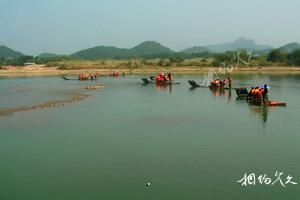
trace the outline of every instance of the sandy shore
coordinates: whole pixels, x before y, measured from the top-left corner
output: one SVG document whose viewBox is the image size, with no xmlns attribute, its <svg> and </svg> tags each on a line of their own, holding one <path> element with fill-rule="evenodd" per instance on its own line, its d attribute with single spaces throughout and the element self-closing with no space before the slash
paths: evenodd
<svg viewBox="0 0 300 200">
<path fill-rule="evenodd" d="M 100 68 L 90 69 L 68 70 L 60 70 L 55 67 L 46 67 L 43 65 L 31 65 L 33 66 L 19 67 L 7 66 L 0 70 L 0 76 L 5 77 L 35 76 L 40 76 L 63 75 L 77 75 L 81 73 L 99 73 L 103 75 L 111 74 L 112 72 L 117 70 L 120 72 L 124 72 L 127 74 L 156 74 L 160 72 L 170 72 L 176 74 L 185 74 L 204 73 L 213 70 L 217 72 L 220 70 L 218 67 L 192 67 L 194 66 L 186 67 L 163 67 L 153 68 L 131 69 L 104 69 Z M 300 67 L 293 67 L 277 66 L 275 67 L 240 67 L 232 71 L 231 73 L 270 73 L 295 74 L 300 73 Z"/>
</svg>

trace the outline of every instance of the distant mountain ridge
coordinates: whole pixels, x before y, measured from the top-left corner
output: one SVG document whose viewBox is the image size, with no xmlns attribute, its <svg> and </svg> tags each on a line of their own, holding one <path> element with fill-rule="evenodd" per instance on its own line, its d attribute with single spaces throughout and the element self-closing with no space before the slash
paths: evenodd
<svg viewBox="0 0 300 200">
<path fill-rule="evenodd" d="M 109 46 L 99 46 L 83 50 L 82 50 L 71 55 L 73 57 L 87 59 L 95 59 L 114 58 L 118 58 L 139 57 L 147 56 L 164 53 L 173 53 L 173 51 L 157 42 L 151 41 L 146 41 L 132 48 L 128 49 L 124 48 L 120 48 Z"/>
<path fill-rule="evenodd" d="M 211 50 L 205 47 L 199 46 L 195 46 L 193 47 L 187 48 L 181 51 L 181 52 L 189 54 L 197 53 L 210 52 L 211 52 Z"/>
<path fill-rule="evenodd" d="M 53 53 L 42 53 L 40 54 L 36 57 L 41 58 L 48 58 L 61 57 L 66 55 L 61 55 Z"/>
<path fill-rule="evenodd" d="M 22 56 L 24 55 L 20 52 L 14 50 L 3 45 L 0 45 L 0 58 L 17 58 Z"/>
<path fill-rule="evenodd" d="M 244 49 L 247 50 L 253 50 L 259 54 L 263 53 L 264 54 L 268 53 L 274 48 L 268 45 L 264 45 L 256 44 L 254 40 L 241 37 L 235 41 L 226 43 L 220 44 L 201 46 L 195 46 L 185 49 L 181 51 L 174 51 L 167 47 L 157 42 L 153 41 L 147 41 L 140 44 L 132 48 L 121 48 L 110 46 L 97 46 L 92 48 L 84 49 L 70 55 L 61 55 L 53 53 L 43 53 L 37 56 L 39 58 L 44 58 L 46 59 L 58 57 L 64 57 L 93 60 L 98 59 L 120 59 L 150 57 L 154 58 L 162 56 L 167 56 L 170 54 L 177 53 L 194 54 L 207 52 L 212 53 L 222 53 L 228 51 L 235 51 Z M 0 44 L 0 58 L 17 58 L 25 55 L 21 53 Z M 296 42 L 292 42 L 278 48 L 285 52 L 289 53 L 297 49 L 300 49 L 300 44 Z"/>
<path fill-rule="evenodd" d="M 273 47 L 268 45 L 262 45 L 256 44 L 254 40 L 250 39 L 247 39 L 243 37 L 240 38 L 232 42 L 220 44 L 212 45 L 203 46 L 208 49 L 209 49 L 213 52 L 222 53 L 228 51 L 234 51 L 243 49 L 248 50 L 257 50 L 255 51 L 269 50 L 273 49 Z"/>
</svg>

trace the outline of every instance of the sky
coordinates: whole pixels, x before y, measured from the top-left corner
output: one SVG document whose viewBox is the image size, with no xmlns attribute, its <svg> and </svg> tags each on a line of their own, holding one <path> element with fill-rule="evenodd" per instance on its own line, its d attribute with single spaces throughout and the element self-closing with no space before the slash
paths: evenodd
<svg viewBox="0 0 300 200">
<path fill-rule="evenodd" d="M 259 44 L 266 44 L 276 47 L 292 42 L 300 42 L 300 0 L 294 0 L 183 0 L 179 1 L 171 0 L 0 0 L 0 45 L 4 45 L 30 55 L 37 55 L 43 52 L 49 52 L 61 54 L 70 54 L 83 49 L 101 45 L 130 48 L 144 41 L 156 41 L 174 50 L 181 50 L 188 47 L 222 43 L 233 41 L 240 37 L 244 37 L 255 40 Z"/>
</svg>

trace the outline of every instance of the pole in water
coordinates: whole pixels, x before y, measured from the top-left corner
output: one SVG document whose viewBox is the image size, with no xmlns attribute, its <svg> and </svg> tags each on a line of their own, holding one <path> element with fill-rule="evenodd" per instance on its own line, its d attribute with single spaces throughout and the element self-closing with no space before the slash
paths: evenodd
<svg viewBox="0 0 300 200">
<path fill-rule="evenodd" d="M 152 186 L 151 185 L 151 183 L 149 182 L 145 185 L 148 187 Z"/>
</svg>

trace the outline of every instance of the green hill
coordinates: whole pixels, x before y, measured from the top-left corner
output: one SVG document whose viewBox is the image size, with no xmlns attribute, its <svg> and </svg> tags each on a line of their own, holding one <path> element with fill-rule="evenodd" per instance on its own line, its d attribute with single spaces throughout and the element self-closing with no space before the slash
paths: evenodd
<svg viewBox="0 0 300 200">
<path fill-rule="evenodd" d="M 23 56 L 23 54 L 14 50 L 11 49 L 5 46 L 0 46 L 0 58 L 17 58 Z"/>
<path fill-rule="evenodd" d="M 142 43 L 137 46 L 130 49 L 129 50 L 129 55 L 135 57 L 140 57 L 152 55 L 159 54 L 172 53 L 174 52 L 170 49 L 164 46 L 163 46 L 159 43 L 152 41 L 147 41 Z"/>
<path fill-rule="evenodd" d="M 86 49 L 78 52 L 71 55 L 73 57 L 84 59 L 97 59 L 118 58 L 122 58 L 141 57 L 155 55 L 165 53 L 172 53 L 173 51 L 168 48 L 163 46 L 160 44 L 156 42 L 150 41 L 146 41 L 148 42 L 144 42 L 137 46 L 130 49 L 113 47 L 109 46 L 99 46 L 92 48 Z"/>
<path fill-rule="evenodd" d="M 195 46 L 190 48 L 185 49 L 182 51 L 181 52 L 189 54 L 198 53 L 209 52 L 211 51 L 207 48 L 199 46 Z"/>
<path fill-rule="evenodd" d="M 288 53 L 292 52 L 296 50 L 300 49 L 300 44 L 296 42 L 292 42 L 294 43 L 290 43 L 283 46 L 279 48 L 281 51 Z"/>
</svg>

